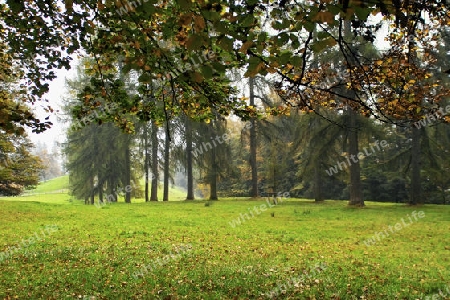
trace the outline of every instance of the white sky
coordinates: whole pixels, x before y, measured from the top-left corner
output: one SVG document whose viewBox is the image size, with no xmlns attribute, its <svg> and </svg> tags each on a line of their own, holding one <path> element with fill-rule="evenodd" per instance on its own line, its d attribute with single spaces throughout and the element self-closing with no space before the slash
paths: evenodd
<svg viewBox="0 0 450 300">
<path fill-rule="evenodd" d="M 43 121 L 45 117 L 50 116 L 49 120 L 53 123 L 52 127 L 44 132 L 39 134 L 31 132 L 31 128 L 27 130 L 29 137 L 35 144 L 39 142 L 46 143 L 48 150 L 51 150 L 55 142 L 63 142 L 65 139 L 65 127 L 67 126 L 58 121 L 56 110 L 60 110 L 64 96 L 67 92 L 65 85 L 65 80 L 74 76 L 74 68 L 77 62 L 74 59 L 71 63 L 72 69 L 68 70 L 63 69 L 61 70 L 55 70 L 57 77 L 53 81 L 49 83 L 49 92 L 44 97 L 50 101 L 48 104 L 54 109 L 55 113 L 46 113 L 43 108 L 47 103 L 42 101 L 38 102 L 32 107 L 39 119 Z"/>
</svg>

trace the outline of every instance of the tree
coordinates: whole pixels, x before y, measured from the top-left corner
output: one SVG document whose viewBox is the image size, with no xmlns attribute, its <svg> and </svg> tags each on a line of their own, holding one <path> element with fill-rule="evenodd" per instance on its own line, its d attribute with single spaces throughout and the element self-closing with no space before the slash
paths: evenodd
<svg viewBox="0 0 450 300">
<path fill-rule="evenodd" d="M 0 194 L 4 196 L 16 196 L 21 194 L 26 189 L 34 188 L 39 183 L 39 174 L 43 168 L 40 160 L 38 157 L 31 154 L 33 146 L 24 132 L 22 135 L 7 133 L 3 130 L 0 130 L 0 153 L 1 157 L 0 166 Z"/>
<path fill-rule="evenodd" d="M 188 116 L 184 116 L 185 124 L 185 129 L 186 151 L 186 162 L 187 184 L 187 195 L 186 200 L 194 200 L 194 189 L 193 166 L 193 144 L 192 121 Z"/>
<path fill-rule="evenodd" d="M 168 119 L 166 122 L 165 132 L 164 149 L 164 160 L 163 181 L 163 201 L 168 201 L 169 199 L 169 190 L 170 168 L 170 122 Z"/>
<path fill-rule="evenodd" d="M 150 201 L 158 201 L 158 197 L 157 193 L 158 189 L 159 169 L 158 150 L 158 130 L 159 130 L 158 126 L 155 121 L 152 121 L 151 126 L 151 162 L 152 179 L 151 182 L 151 192 Z"/>
<path fill-rule="evenodd" d="M 254 198 L 259 197 L 258 186 L 258 178 L 257 159 L 256 161 L 257 155 L 257 136 L 256 121 L 254 117 L 250 119 L 250 137 L 249 135 L 250 141 L 250 158 L 249 158 L 251 170 L 251 181 L 252 183 L 250 196 Z M 249 87 L 250 91 L 249 102 L 250 107 L 254 107 L 255 105 L 254 83 L 254 79 L 251 77 L 249 79 Z"/>
<path fill-rule="evenodd" d="M 54 148 L 53 146 L 52 152 L 49 153 L 47 148 L 45 144 L 38 142 L 34 149 L 33 154 L 40 158 L 42 162 L 43 168 L 40 174 L 40 181 L 45 181 L 62 175 L 59 161 L 58 160 L 59 156 L 59 151 L 55 144 Z"/>
<path fill-rule="evenodd" d="M 136 184 L 138 172 L 133 168 L 132 153 L 134 135 L 122 131 L 109 120 L 112 112 L 116 107 L 106 105 L 101 97 L 91 97 L 92 93 L 106 91 L 96 88 L 101 80 L 94 78 L 89 79 L 88 75 L 93 71 L 89 68 L 91 60 L 85 60 L 81 62 L 85 69 L 79 72 L 76 80 L 68 81 L 71 97 L 67 102 L 67 106 L 64 108 L 72 125 L 68 132 L 68 138 L 64 148 L 67 159 L 67 169 L 69 173 L 72 192 L 77 198 L 84 198 L 86 203 L 94 204 L 96 194 L 100 202 L 104 202 L 103 195 L 107 192 L 106 198 L 107 202 L 115 202 L 123 192 L 125 196 L 125 201 L 130 202 L 133 188 L 135 196 L 140 186 Z M 130 101 L 130 96 L 125 89 L 123 81 L 110 77 L 110 85 L 115 97 Z M 132 118 L 127 119 L 127 114 L 121 118 L 121 122 L 130 123 Z M 91 113 L 91 107 L 97 108 Z"/>
<path fill-rule="evenodd" d="M 39 3 L 8 1 L 0 6 L 0 16 L 4 23 L 0 38 L 11 47 L 10 51 L 19 57 L 18 63 L 25 72 L 23 78 L 31 83 L 28 101 L 34 102 L 43 97 L 49 86 L 44 81 L 54 79 L 54 68 L 69 68 L 70 55 L 81 48 L 96 59 L 97 69 L 101 72 L 112 68 L 119 53 L 123 55 L 124 71 L 137 70 L 140 82 L 148 82 L 153 74 L 158 78 L 173 77 L 175 88 L 197 96 L 175 105 L 183 108 L 198 104 L 194 113 L 213 109 L 223 115 L 233 113 L 246 119 L 255 112 L 242 101 L 229 96 L 230 88 L 226 81 L 216 79 L 232 68 L 246 66 L 246 76 L 271 73 L 275 74 L 281 90 L 301 90 L 315 85 L 304 77 L 311 66 L 307 58 L 311 55 L 336 45 L 344 56 L 350 44 L 343 38 L 343 23 L 351 21 L 352 33 L 372 43 L 381 24 L 372 25 L 370 15 L 381 13 L 387 22 L 399 28 L 407 28 L 408 36 L 416 36 L 426 31 L 428 36 L 433 36 L 433 30 L 425 30 L 419 26 L 407 26 L 429 19 L 439 25 L 448 23 L 447 7 L 440 0 L 424 1 L 303 1 L 299 3 L 291 1 L 280 1 L 275 3 L 260 1 L 245 1 L 241 3 L 232 3 L 216 0 L 195 4 L 188 2 L 166 2 L 159 4 L 144 1 L 115 3 L 111 1 L 99 2 L 95 0 L 65 2 L 65 10 L 59 8 L 57 1 L 46 0 Z M 374 116 L 388 122 L 394 120 L 385 114 L 386 103 L 368 106 L 365 99 L 357 98 L 352 100 L 366 114 Z M 372 95 L 373 89 L 362 85 L 353 80 L 350 89 Z M 375 60 L 365 64 L 358 53 L 352 53 L 356 66 L 376 66 Z M 135 107 L 115 98 L 116 102 L 121 104 L 121 108 L 129 112 L 135 112 Z M 374 76 L 374 67 L 360 69 L 368 79 Z M 311 108 L 313 103 L 303 100 L 295 104 L 306 110 Z M 116 119 L 117 124 L 124 127 L 130 124 Z M 208 118 L 202 114 L 193 114 L 197 119 Z M 336 92 L 327 88 L 328 94 L 336 96 Z M 313 38 L 316 29 L 320 29 L 320 34 Z M 346 98 L 345 92 L 337 95 Z"/>
<path fill-rule="evenodd" d="M 209 123 L 201 123 L 197 132 L 196 143 L 196 149 L 193 150 L 195 153 L 197 165 L 200 171 L 200 182 L 203 183 L 208 184 L 210 188 L 209 200 L 218 200 L 219 187 L 220 179 L 230 173 L 230 165 L 229 163 L 231 151 L 227 143 L 228 139 L 228 136 L 226 132 L 226 121 L 217 116 L 217 119 L 210 120 Z"/>
</svg>

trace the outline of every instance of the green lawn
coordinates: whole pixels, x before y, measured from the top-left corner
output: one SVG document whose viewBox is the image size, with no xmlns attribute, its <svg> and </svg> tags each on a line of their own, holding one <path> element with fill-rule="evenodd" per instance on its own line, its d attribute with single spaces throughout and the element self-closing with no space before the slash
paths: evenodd
<svg viewBox="0 0 450 300">
<path fill-rule="evenodd" d="M 363 209 L 348 208 L 345 202 L 333 201 L 317 204 L 307 200 L 289 199 L 258 214 L 253 207 L 264 205 L 264 201 L 238 200 L 224 200 L 212 203 L 201 201 L 188 202 L 183 201 L 148 203 L 117 203 L 100 208 L 61 200 L 57 203 L 0 200 L 2 212 L 0 252 L 0 299 L 258 299 L 267 299 L 271 292 L 277 293 L 276 299 L 421 299 L 426 296 L 450 290 L 450 207 L 436 206 L 410 207 L 392 204 L 367 203 L 368 207 Z M 363 241 L 384 230 L 390 234 L 368 247 Z M 409 225 L 397 231 L 388 231 L 403 219 Z M 233 221 L 242 214 L 248 213 L 239 226 Z M 416 220 L 412 216 L 413 211 L 426 213 Z M 4 257 L 7 250 L 13 250 L 9 257 Z"/>
</svg>

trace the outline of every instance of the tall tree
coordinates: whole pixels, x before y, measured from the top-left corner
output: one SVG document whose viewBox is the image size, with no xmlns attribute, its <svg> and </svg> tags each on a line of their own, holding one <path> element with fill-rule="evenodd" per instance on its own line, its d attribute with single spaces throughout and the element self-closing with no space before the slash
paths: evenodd
<svg viewBox="0 0 450 300">
<path fill-rule="evenodd" d="M 256 157 L 257 159 L 257 129 L 256 127 L 257 123 L 255 117 L 252 117 L 250 120 L 250 150 L 250 160 L 249 158 L 251 169 L 251 191 L 250 196 L 254 198 L 259 197 L 258 184 L 258 177 L 257 162 Z M 255 107 L 254 78 L 250 76 L 249 81 L 249 87 L 250 91 L 249 102 L 250 107 Z"/>
<path fill-rule="evenodd" d="M 158 201 L 158 193 L 157 195 L 158 189 L 159 171 L 158 148 L 159 143 L 158 140 L 158 131 L 159 129 L 155 121 L 152 121 L 151 126 L 151 153 L 151 161 L 152 159 L 151 167 L 152 173 L 151 188 L 151 192 L 150 201 Z"/>
<path fill-rule="evenodd" d="M 171 144 L 170 137 L 170 122 L 168 119 L 166 122 L 165 130 L 164 151 L 164 164 L 163 177 L 164 175 L 163 182 L 163 201 L 168 201 L 169 199 L 169 190 L 170 168 L 170 142 Z"/>
<path fill-rule="evenodd" d="M 186 148 L 186 163 L 187 185 L 187 195 L 186 200 L 194 200 L 194 189 L 193 166 L 193 141 L 192 124 L 192 120 L 187 116 L 186 115 L 184 119 L 185 121 L 185 126 Z"/>
</svg>

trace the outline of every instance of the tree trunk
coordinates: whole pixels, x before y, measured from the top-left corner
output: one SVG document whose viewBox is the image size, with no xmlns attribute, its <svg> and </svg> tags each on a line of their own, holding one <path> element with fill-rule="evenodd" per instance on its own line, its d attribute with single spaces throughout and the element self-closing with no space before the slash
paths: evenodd
<svg viewBox="0 0 450 300">
<path fill-rule="evenodd" d="M 145 202 L 149 202 L 149 162 L 148 143 L 148 125 L 146 122 L 144 129 L 144 166 L 145 186 L 145 192 L 144 190 L 145 196 Z"/>
<path fill-rule="evenodd" d="M 91 177 L 90 184 L 90 204 L 93 205 L 94 205 L 95 201 L 94 199 L 95 197 L 94 180 L 94 177 Z"/>
<path fill-rule="evenodd" d="M 411 162 L 411 166 L 412 170 L 411 179 L 411 191 L 409 205 L 416 205 L 421 203 L 421 178 L 420 174 L 421 168 L 421 149 L 420 145 L 421 139 L 421 129 L 417 128 L 414 125 L 412 128 L 412 139 Z"/>
<path fill-rule="evenodd" d="M 98 192 L 99 198 L 99 202 L 101 203 L 105 202 L 103 200 L 103 181 L 102 183 L 98 185 Z"/>
<path fill-rule="evenodd" d="M 117 202 L 118 198 L 117 194 L 116 193 L 117 181 L 116 183 L 115 179 L 111 179 L 113 180 L 110 180 L 109 189 L 108 187 L 109 195 L 112 195 L 113 199 L 112 203 L 113 202 Z"/>
<path fill-rule="evenodd" d="M 258 188 L 258 184 L 257 163 L 256 159 L 257 157 L 256 122 L 255 118 L 251 118 L 250 123 L 251 121 L 250 134 L 250 155 L 251 177 L 251 192 L 250 196 L 254 198 L 259 197 Z M 249 76 L 250 99 L 250 106 L 255 106 L 254 95 L 254 78 L 250 77 Z"/>
<path fill-rule="evenodd" d="M 127 136 L 126 138 L 125 157 L 125 184 L 125 202 L 127 203 L 131 203 L 131 149 L 130 151 L 131 143 L 131 136 Z"/>
<path fill-rule="evenodd" d="M 216 150 L 214 146 L 210 151 L 211 153 L 211 170 L 209 176 L 210 174 L 210 196 L 209 200 L 218 200 L 217 191 L 217 166 L 218 168 L 216 161 Z"/>
<path fill-rule="evenodd" d="M 350 171 L 350 196 L 349 205 L 356 206 L 364 206 L 364 204 L 360 174 L 360 163 L 358 157 L 359 150 L 358 149 L 358 131 L 359 127 L 357 120 L 357 112 L 350 107 L 348 107 L 347 110 L 349 114 L 349 119 L 348 140 L 349 146 L 348 144 L 349 151 L 348 155 L 352 158 L 352 157 L 356 158 L 356 162 L 352 160 L 349 167 Z M 344 20 L 344 33 L 345 37 L 351 37 L 352 34 L 351 29 L 351 20 Z M 355 99 L 356 95 L 354 91 L 348 89 L 347 93 L 348 99 Z M 354 64 L 353 57 L 349 54 L 349 58 L 350 68 Z M 357 49 L 353 49 L 353 51 L 357 52 Z"/>
<path fill-rule="evenodd" d="M 169 129 L 169 124 L 166 124 L 167 128 L 166 129 L 164 151 L 164 186 L 163 197 L 163 201 L 168 201 L 169 199 L 169 166 L 170 160 L 169 162 L 170 156 L 170 150 Z"/>
<path fill-rule="evenodd" d="M 350 165 L 350 198 L 349 205 L 358 206 L 365 206 L 362 194 L 362 187 L 360 177 L 360 162 L 357 158 L 355 163 L 352 159 L 352 163 Z M 348 109 L 350 118 L 350 123 L 348 135 L 349 149 L 349 153 L 350 157 L 358 158 L 358 133 L 357 114 L 353 109 L 349 107 Z"/>
<path fill-rule="evenodd" d="M 157 133 L 158 129 L 157 125 L 153 122 L 152 123 L 151 139 L 152 147 L 152 165 L 151 167 L 152 171 L 152 175 L 151 192 L 150 201 L 158 201 L 157 191 L 158 187 L 158 180 L 159 176 L 158 167 L 158 138 Z"/>
<path fill-rule="evenodd" d="M 321 188 L 321 183 L 322 181 L 320 165 L 319 163 L 316 163 L 314 167 L 314 197 L 316 202 L 318 202 L 323 201 L 323 197 Z"/>
<path fill-rule="evenodd" d="M 193 148 L 192 135 L 192 126 L 191 122 L 192 122 L 188 116 L 186 116 L 185 128 L 186 134 L 186 152 L 187 158 L 186 156 L 187 161 L 186 165 L 187 173 L 187 195 L 186 200 L 194 200 L 193 176 L 193 156 L 192 152 Z"/>
</svg>

